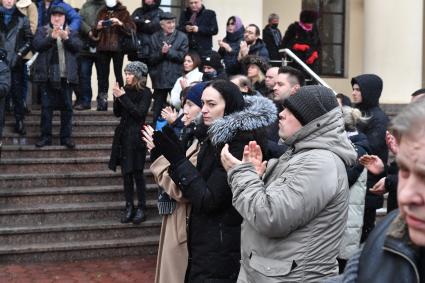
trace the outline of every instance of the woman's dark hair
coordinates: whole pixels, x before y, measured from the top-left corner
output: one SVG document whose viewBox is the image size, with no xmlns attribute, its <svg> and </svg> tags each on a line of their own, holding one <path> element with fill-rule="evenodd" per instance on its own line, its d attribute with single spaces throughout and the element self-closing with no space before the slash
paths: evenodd
<svg viewBox="0 0 425 283">
<path fill-rule="evenodd" d="M 229 81 L 223 80 L 216 80 L 209 83 L 207 87 L 209 86 L 213 88 L 219 92 L 225 101 L 225 104 L 224 115 L 232 114 L 231 113 L 243 110 L 245 104 L 242 93 L 240 91 L 238 86 L 233 83 Z"/>
<path fill-rule="evenodd" d="M 188 51 L 185 55 L 184 57 L 189 56 L 193 62 L 193 68 L 192 70 L 201 66 L 201 59 L 198 53 L 194 51 Z"/>
<path fill-rule="evenodd" d="M 226 26 L 230 25 L 228 24 L 232 22 L 233 23 L 237 22 L 236 21 L 236 20 L 235 16 L 231 16 L 231 18 L 230 16 L 226 23 Z"/>
</svg>

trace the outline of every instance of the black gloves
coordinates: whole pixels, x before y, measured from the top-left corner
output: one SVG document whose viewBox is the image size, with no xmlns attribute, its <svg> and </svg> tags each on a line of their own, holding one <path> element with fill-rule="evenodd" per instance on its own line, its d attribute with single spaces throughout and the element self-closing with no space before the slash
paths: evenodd
<svg viewBox="0 0 425 283">
<path fill-rule="evenodd" d="M 171 128 L 166 126 L 160 131 L 155 131 L 153 135 L 153 143 L 155 144 L 155 148 L 157 148 L 165 158 L 169 161 L 171 165 L 177 165 L 181 161 L 186 158 L 185 154 L 182 148 L 181 149 L 181 144 L 178 138 L 174 132 Z"/>
</svg>

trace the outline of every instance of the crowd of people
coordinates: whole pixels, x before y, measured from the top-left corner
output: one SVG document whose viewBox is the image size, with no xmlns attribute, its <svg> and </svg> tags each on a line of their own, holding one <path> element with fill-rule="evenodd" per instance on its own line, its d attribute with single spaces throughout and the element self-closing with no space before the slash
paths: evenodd
<svg viewBox="0 0 425 283">
<path fill-rule="evenodd" d="M 112 59 L 116 82 L 113 87 L 113 114 L 121 119 L 114 134 L 109 169 L 121 169 L 126 207 L 120 222 L 139 224 L 146 219 L 146 187 L 143 172 L 148 151 L 152 162 L 150 168 L 159 187 L 158 210 L 162 220 L 156 275 L 156 282 L 378 282 L 425 282 L 425 195 L 423 138 L 425 121 L 425 89 L 419 90 L 412 95 L 413 102 L 394 119 L 392 126 L 379 104 L 384 82 L 376 74 L 362 74 L 351 79 L 352 98 L 319 85 L 306 85 L 305 73 L 297 65 L 272 67 L 271 63 L 281 59 L 278 49 L 289 48 L 314 71 L 320 70 L 321 46 L 317 23 L 318 14 L 313 11 L 301 11 L 299 20 L 291 24 L 283 35 L 278 28 L 279 15 L 272 13 L 263 31 L 255 24 L 244 25 L 241 17 L 233 16 L 226 21 L 226 36 L 218 41 L 219 50 L 213 51 L 213 36 L 218 33 L 216 14 L 204 6 L 201 0 L 189 0 L 177 23 L 176 15 L 160 10 L 161 0 L 142 0 L 142 6 L 131 14 L 119 0 L 87 0 L 78 12 L 62 0 L 2 0 L 0 14 L 0 141 L 5 109 L 15 113 L 15 132 L 25 136 L 24 115 L 28 111 L 25 102 L 28 80 L 25 64 L 30 52 L 38 54 L 31 68 L 31 80 L 37 86 L 41 104 L 41 135 L 36 147 L 52 145 L 52 115 L 55 108 L 61 111 L 60 144 L 72 149 L 72 111 L 90 109 L 92 100 L 91 75 L 94 64 L 98 75 L 97 111 L 108 110 L 109 67 Z M 375 229 L 376 210 L 383 206 L 383 195 L 388 192 L 388 211 L 395 210 Z M 150 108 L 153 114 L 153 123 L 147 126 L 146 119 Z M 132 62 L 122 71 L 125 53 Z M 152 91 L 147 85 L 148 76 L 152 82 Z M 76 93 L 76 101 L 72 106 L 72 93 Z M 134 199 L 134 186 L 137 193 L 137 206 Z"/>
</svg>

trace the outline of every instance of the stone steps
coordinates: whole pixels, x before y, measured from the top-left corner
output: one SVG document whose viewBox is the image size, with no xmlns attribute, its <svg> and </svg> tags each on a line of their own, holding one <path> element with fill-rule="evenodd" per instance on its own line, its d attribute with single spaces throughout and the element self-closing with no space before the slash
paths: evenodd
<svg viewBox="0 0 425 283">
<path fill-rule="evenodd" d="M 2 149 L 2 160 L 7 159 L 35 158 L 73 158 L 92 157 L 94 158 L 104 156 L 110 156 L 112 144 L 77 144 L 75 150 L 65 150 L 63 146 L 47 146 L 42 148 L 38 148 L 33 145 L 4 145 Z M 149 159 L 147 157 L 147 162 Z"/>
<path fill-rule="evenodd" d="M 156 255 L 159 240 L 159 236 L 141 236 L 135 238 L 130 238 L 109 240 L 87 241 L 65 242 L 38 244 L 0 246 L 0 262 L 11 262 L 15 263 L 28 262 L 51 261 L 61 261 L 65 260 L 70 261 L 99 257 L 101 258 L 106 257 L 141 256 L 148 255 Z"/>
<path fill-rule="evenodd" d="M 46 204 L 41 204 L 26 206 L 2 206 L 0 209 L 0 226 L 14 226 L 31 225 L 35 226 L 51 224 L 67 223 L 71 223 L 77 220 L 82 222 L 93 221 L 102 221 L 106 219 L 114 221 L 119 221 L 125 206 L 124 200 L 120 201 L 108 202 L 76 203 Z M 157 215 L 158 213 L 156 200 L 148 200 L 146 204 L 146 215 L 149 217 Z"/>
<path fill-rule="evenodd" d="M 161 225 L 161 219 L 158 215 L 150 218 L 138 225 L 131 224 L 123 224 L 118 221 L 107 219 L 94 222 L 90 222 L 84 223 L 80 222 L 76 223 L 67 223 L 51 224 L 35 226 L 31 225 L 27 226 L 4 226 L 0 227 L 0 242 L 4 245 L 12 246 L 21 243 L 26 243 L 27 245 L 40 244 L 45 244 L 53 242 L 59 243 L 62 242 L 76 242 L 102 240 L 110 240 L 128 238 L 136 238 L 142 236 L 154 236 L 159 234 Z"/>
<path fill-rule="evenodd" d="M 114 135 L 113 131 L 108 132 L 103 132 L 81 133 L 72 133 L 72 138 L 77 145 L 82 144 L 108 144 L 112 145 L 112 139 Z M 24 136 L 21 136 L 18 134 L 7 131 L 3 133 L 3 145 L 34 145 L 40 138 L 40 133 L 28 133 Z M 52 145 L 59 145 L 59 132 L 53 132 L 52 137 Z"/>
<path fill-rule="evenodd" d="M 82 121 L 72 121 L 72 129 L 73 133 L 81 133 L 102 132 L 107 132 L 114 131 L 116 127 L 119 123 L 119 120 L 113 121 Z M 25 121 L 25 125 L 27 133 L 33 133 L 40 134 L 40 121 Z M 13 128 L 16 122 L 13 121 L 6 121 L 5 124 L 4 132 L 13 132 Z M 52 133 L 60 132 L 60 121 L 53 121 L 52 126 Z"/>
<path fill-rule="evenodd" d="M 96 171 L 92 172 L 76 172 L 33 174 L 0 174 L 0 188 L 17 188 L 25 187 L 23 188 L 34 187 L 60 187 L 83 186 L 99 186 L 122 185 L 122 177 L 120 172 L 104 171 Z M 155 183 L 154 182 L 152 174 L 149 170 L 145 170 L 145 179 L 147 184 Z"/>
<path fill-rule="evenodd" d="M 110 121 L 119 120 L 119 118 L 114 116 L 113 112 L 111 110 L 107 111 L 98 111 L 89 110 L 85 111 L 73 111 L 73 121 L 86 121 L 90 120 L 103 121 Z M 25 122 L 35 121 L 40 123 L 41 111 L 39 110 L 32 110 L 30 114 L 25 114 Z M 54 111 L 53 117 L 53 121 L 60 121 L 60 111 Z M 10 114 L 6 114 L 5 121 L 15 121 L 14 116 Z"/>
<path fill-rule="evenodd" d="M 108 202 L 120 200 L 124 200 L 123 185 L 119 185 L 115 186 L 97 186 L 75 187 L 58 187 L 36 188 L 0 188 L 0 206 L 8 206 L 25 207 L 31 205 L 47 204 L 78 203 Z M 146 197 L 153 200 L 157 198 L 158 192 L 158 186 L 155 184 L 146 184 Z"/>
</svg>

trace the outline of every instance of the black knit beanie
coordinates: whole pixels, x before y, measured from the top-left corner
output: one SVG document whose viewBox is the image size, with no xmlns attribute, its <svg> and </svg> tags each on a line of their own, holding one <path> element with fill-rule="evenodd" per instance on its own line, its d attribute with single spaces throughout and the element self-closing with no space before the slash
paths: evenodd
<svg viewBox="0 0 425 283">
<path fill-rule="evenodd" d="M 209 86 L 210 86 L 217 90 L 221 95 L 225 101 L 224 115 L 228 115 L 234 112 L 241 111 L 245 105 L 244 101 L 243 96 L 238 87 L 233 83 L 229 81 L 223 80 L 216 80 L 211 82 Z"/>
<path fill-rule="evenodd" d="M 284 100 L 283 104 L 285 108 L 288 108 L 291 112 L 299 121 L 303 126 L 323 115 L 335 108 L 339 106 L 336 98 L 334 94 L 330 89 L 323 86 L 315 85 L 301 87 L 294 95 L 293 95 Z"/>
</svg>

